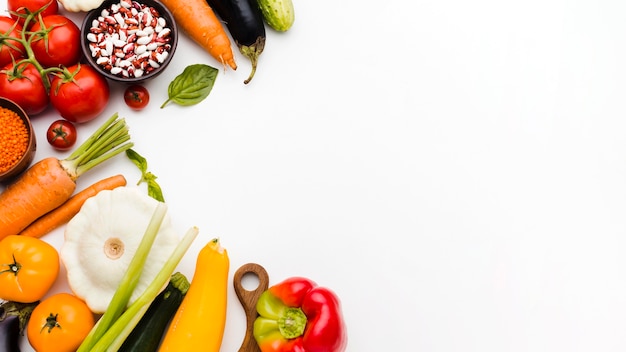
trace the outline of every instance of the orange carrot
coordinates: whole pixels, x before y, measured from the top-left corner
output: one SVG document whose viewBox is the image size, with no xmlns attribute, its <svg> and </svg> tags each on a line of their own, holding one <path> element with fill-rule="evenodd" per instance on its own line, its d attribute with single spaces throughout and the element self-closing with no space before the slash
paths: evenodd
<svg viewBox="0 0 626 352">
<path fill-rule="evenodd" d="M 94 167 L 114 156 L 132 147 L 127 126 L 124 119 L 117 119 L 117 113 L 110 118 L 67 158 L 62 160 L 52 157 L 45 158 L 32 165 L 0 194 L 0 240 L 10 235 L 17 235 L 25 228 L 40 217 L 58 207 L 69 199 L 75 191 L 77 178 Z"/>
<path fill-rule="evenodd" d="M 39 238 L 71 220 L 79 211 L 86 200 L 94 196 L 103 190 L 109 190 L 126 185 L 126 180 L 123 175 L 119 174 L 100 180 L 74 195 L 60 206 L 49 212 L 36 220 L 23 230 L 20 234 L 21 235 Z"/>
<path fill-rule="evenodd" d="M 199 45 L 224 66 L 228 65 L 235 71 L 237 67 L 235 62 L 230 40 L 223 26 L 212 9 L 205 0 L 162 0 L 161 2 L 168 8 L 173 15 L 179 27 L 195 42 Z"/>
<path fill-rule="evenodd" d="M 50 157 L 33 164 L 22 177 L 14 183 L 10 184 L 0 196 L 0 239 L 10 235 L 16 234 L 41 215 L 59 206 L 72 195 L 76 186 L 74 179 L 70 176 L 60 164 L 58 159 Z"/>
</svg>

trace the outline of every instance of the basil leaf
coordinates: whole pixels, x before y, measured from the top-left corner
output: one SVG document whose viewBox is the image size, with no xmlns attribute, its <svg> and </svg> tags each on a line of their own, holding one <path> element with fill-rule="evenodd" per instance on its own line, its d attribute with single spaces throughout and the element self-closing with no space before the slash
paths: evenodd
<svg viewBox="0 0 626 352">
<path fill-rule="evenodd" d="M 147 183 L 148 191 L 148 195 L 157 200 L 163 202 L 165 202 L 160 185 L 156 182 L 157 176 L 147 170 L 148 166 L 147 160 L 142 156 L 132 149 L 127 149 L 126 152 L 127 157 L 139 168 L 142 174 L 141 179 L 137 182 L 137 186 L 143 182 Z"/>
<path fill-rule="evenodd" d="M 127 149 L 126 152 L 127 157 L 139 168 L 143 175 L 147 170 L 147 162 L 145 158 L 140 155 L 135 151 L 131 149 Z"/>
<path fill-rule="evenodd" d="M 208 96 L 214 85 L 219 70 L 206 64 L 193 64 L 186 67 L 183 72 L 176 77 L 168 86 L 168 98 L 161 106 L 163 109 L 168 103 L 173 102 L 183 106 L 195 105 L 203 100 Z"/>
<path fill-rule="evenodd" d="M 148 194 L 153 198 L 159 201 L 164 202 L 165 202 L 160 186 L 156 181 L 157 177 L 149 171 L 146 175 L 145 179 L 147 183 L 148 187 Z"/>
</svg>

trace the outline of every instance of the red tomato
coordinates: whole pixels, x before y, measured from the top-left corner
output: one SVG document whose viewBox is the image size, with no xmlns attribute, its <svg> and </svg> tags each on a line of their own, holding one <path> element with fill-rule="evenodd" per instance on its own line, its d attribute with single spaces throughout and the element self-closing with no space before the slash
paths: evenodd
<svg viewBox="0 0 626 352">
<path fill-rule="evenodd" d="M 29 115 L 36 115 L 44 111 L 49 103 L 49 98 L 39 71 L 31 63 L 18 63 L 15 67 L 12 63 L 5 66 L 0 72 L 0 96 L 13 101 L 23 109 Z"/>
<path fill-rule="evenodd" d="M 37 22 L 29 29 L 33 32 L 44 30 L 48 31 L 46 39 L 42 36 L 38 35 L 31 45 L 36 59 L 43 67 L 71 66 L 79 62 L 82 54 L 80 40 L 81 36 L 79 27 L 69 18 L 59 14 L 44 16 L 42 22 Z"/>
<path fill-rule="evenodd" d="M 26 14 L 25 8 L 30 12 L 34 12 L 39 10 L 47 5 L 46 9 L 41 12 L 41 17 L 59 13 L 58 12 L 58 4 L 57 0 L 7 0 L 7 9 L 12 12 L 16 12 L 20 14 Z M 11 17 L 15 19 L 19 19 L 20 24 L 24 25 L 24 18 L 11 13 Z"/>
<path fill-rule="evenodd" d="M 140 110 L 146 107 L 149 102 L 150 97 L 148 90 L 144 86 L 138 85 L 132 85 L 127 87 L 124 93 L 124 100 L 127 105 L 131 108 L 136 110 Z"/>
<path fill-rule="evenodd" d="M 90 66 L 78 64 L 67 68 L 68 71 L 72 74 L 72 78 L 67 78 L 55 76 L 51 82 L 50 97 L 51 103 L 64 119 L 68 120 L 75 123 L 84 123 L 92 120 L 101 114 L 106 107 L 109 101 L 110 92 L 107 80 Z"/>
<path fill-rule="evenodd" d="M 14 59 L 16 60 L 24 56 L 24 46 L 20 42 L 13 40 L 8 40 L 8 39 L 1 44 L 0 45 L 0 66 L 8 65 Z M 0 32 L 2 35 L 14 38 L 21 38 L 22 26 L 10 17 L 4 16 L 0 16 Z"/>
<path fill-rule="evenodd" d="M 77 138 L 77 131 L 75 126 L 71 121 L 60 119 L 53 122 L 48 128 L 46 136 L 48 141 L 50 145 L 56 149 L 61 150 L 65 150 L 69 149 L 75 145 Z"/>
</svg>

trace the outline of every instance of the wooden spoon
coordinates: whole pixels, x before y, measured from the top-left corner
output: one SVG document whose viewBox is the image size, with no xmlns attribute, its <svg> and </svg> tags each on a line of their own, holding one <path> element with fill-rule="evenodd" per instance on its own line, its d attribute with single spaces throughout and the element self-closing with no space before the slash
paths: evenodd
<svg viewBox="0 0 626 352">
<path fill-rule="evenodd" d="M 253 336 L 253 330 L 254 322 L 258 315 L 256 308 L 257 301 L 262 293 L 268 289 L 269 285 L 269 278 L 267 272 L 261 265 L 254 263 L 249 263 L 243 265 L 235 272 L 233 282 L 236 294 L 244 309 L 246 315 L 247 323 L 246 333 L 242 344 L 238 352 L 262 352 Z M 253 274 L 257 276 L 259 281 L 258 287 L 252 291 L 246 290 L 242 285 L 242 279 L 247 274 Z"/>
</svg>

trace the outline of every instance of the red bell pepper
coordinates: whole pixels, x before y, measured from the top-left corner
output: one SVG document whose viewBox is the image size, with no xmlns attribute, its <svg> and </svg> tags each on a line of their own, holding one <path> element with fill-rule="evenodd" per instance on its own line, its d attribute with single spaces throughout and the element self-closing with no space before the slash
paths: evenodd
<svg viewBox="0 0 626 352">
<path fill-rule="evenodd" d="M 262 352 L 344 352 L 347 344 L 347 334 L 339 300 L 335 293 L 328 288 L 320 287 L 314 282 L 308 279 L 300 277 L 293 277 L 271 287 L 260 295 L 256 307 L 259 314 L 254 323 L 253 334 Z"/>
</svg>

